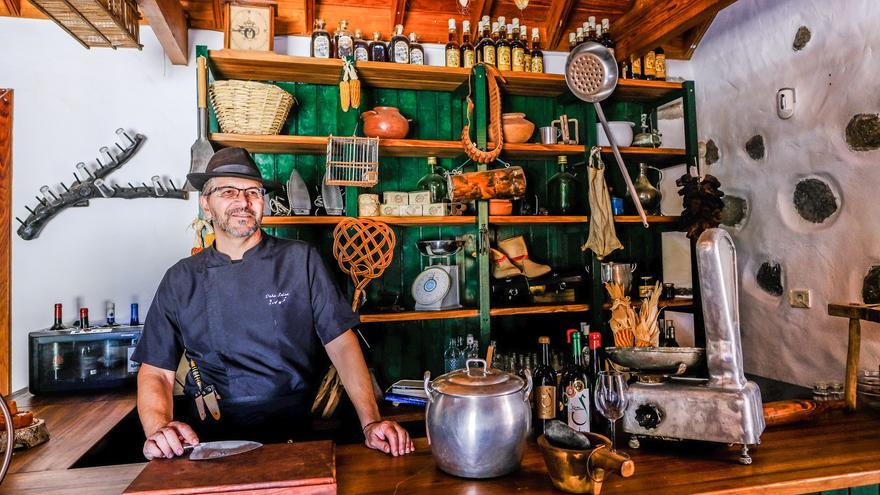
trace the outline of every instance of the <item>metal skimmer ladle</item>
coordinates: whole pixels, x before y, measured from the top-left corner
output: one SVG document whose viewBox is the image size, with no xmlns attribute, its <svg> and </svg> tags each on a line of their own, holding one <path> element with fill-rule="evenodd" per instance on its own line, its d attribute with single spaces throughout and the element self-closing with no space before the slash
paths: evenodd
<svg viewBox="0 0 880 495">
<path fill-rule="evenodd" d="M 615 59 L 609 50 L 602 45 L 594 42 L 585 42 L 575 48 L 567 57 L 565 69 L 565 80 L 570 91 L 578 98 L 586 102 L 593 103 L 595 110 L 613 150 L 614 155 L 627 186 L 630 195 L 635 205 L 644 226 L 648 228 L 647 218 L 630 177 L 601 107 L 600 102 L 609 97 L 616 87 L 618 79 L 618 69 Z"/>
</svg>

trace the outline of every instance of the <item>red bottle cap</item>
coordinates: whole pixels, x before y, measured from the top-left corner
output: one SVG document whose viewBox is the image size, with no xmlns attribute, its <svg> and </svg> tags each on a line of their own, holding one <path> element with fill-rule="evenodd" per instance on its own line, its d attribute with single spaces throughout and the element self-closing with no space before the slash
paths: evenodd
<svg viewBox="0 0 880 495">
<path fill-rule="evenodd" d="M 572 341 L 572 334 L 577 332 L 580 330 L 574 329 L 569 329 L 566 331 L 567 343 L 571 343 Z"/>
<path fill-rule="evenodd" d="M 87 317 L 88 317 L 88 308 L 80 308 L 80 318 Z"/>
<path fill-rule="evenodd" d="M 595 349 L 601 347 L 601 333 L 597 332 L 590 332 L 589 335 L 589 349 Z"/>
</svg>

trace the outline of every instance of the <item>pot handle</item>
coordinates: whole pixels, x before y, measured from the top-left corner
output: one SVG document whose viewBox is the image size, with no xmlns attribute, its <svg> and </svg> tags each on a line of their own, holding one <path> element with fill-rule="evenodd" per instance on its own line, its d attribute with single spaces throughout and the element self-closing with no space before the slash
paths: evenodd
<svg viewBox="0 0 880 495">
<path fill-rule="evenodd" d="M 663 180 L 663 174 L 662 170 L 656 167 L 652 166 L 648 166 L 647 168 L 655 170 L 658 174 L 659 175 L 658 184 Z"/>
<path fill-rule="evenodd" d="M 526 386 L 524 390 L 524 399 L 523 397 L 524 402 L 528 403 L 529 397 L 531 393 L 533 386 L 533 380 L 531 372 L 527 369 L 524 370 L 526 377 Z"/>
<path fill-rule="evenodd" d="M 368 110 L 361 113 L 360 116 L 361 119 L 364 119 L 373 115 L 375 115 L 378 113 L 374 110 Z"/>
<path fill-rule="evenodd" d="M 431 381 L 430 379 L 431 375 L 430 371 L 425 371 L 424 376 L 424 390 L 427 396 L 428 402 L 433 402 L 433 390 L 431 387 Z"/>
<path fill-rule="evenodd" d="M 634 273 L 636 271 L 637 267 L 637 263 L 632 263 L 631 273 Z"/>
<path fill-rule="evenodd" d="M 484 376 L 488 375 L 487 369 L 488 371 L 488 366 L 486 360 L 476 358 L 466 359 L 466 364 L 465 368 L 469 377 L 471 374 L 471 363 L 482 363 L 482 367 L 481 370 Z"/>
</svg>

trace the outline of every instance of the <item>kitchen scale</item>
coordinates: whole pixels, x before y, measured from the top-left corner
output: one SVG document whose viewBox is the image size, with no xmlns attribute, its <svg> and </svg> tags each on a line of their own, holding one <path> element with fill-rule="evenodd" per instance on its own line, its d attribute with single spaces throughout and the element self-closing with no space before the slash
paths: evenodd
<svg viewBox="0 0 880 495">
<path fill-rule="evenodd" d="M 630 447 L 638 448 L 640 438 L 650 437 L 671 440 L 696 440 L 740 445 L 739 463 L 751 465 L 752 459 L 748 453 L 749 445 L 759 444 L 765 424 L 760 390 L 756 383 L 745 379 L 744 373 L 739 322 L 737 270 L 735 247 L 729 234 L 724 229 L 714 228 L 705 231 L 699 238 L 696 245 L 705 328 L 706 348 L 606 348 L 607 356 L 614 363 L 631 369 L 640 379 L 628 387 L 629 403 L 622 419 L 623 429 L 631 435 Z M 701 367 L 704 353 L 709 379 L 681 377 L 685 369 Z"/>
<path fill-rule="evenodd" d="M 457 265 L 453 263 L 452 257 L 458 253 L 465 241 L 457 240 L 421 240 L 416 243 L 422 256 L 427 258 L 428 266 L 415 279 L 412 285 L 412 295 L 415 301 L 415 311 L 436 311 L 460 308 L 459 279 L 459 270 Z"/>
</svg>

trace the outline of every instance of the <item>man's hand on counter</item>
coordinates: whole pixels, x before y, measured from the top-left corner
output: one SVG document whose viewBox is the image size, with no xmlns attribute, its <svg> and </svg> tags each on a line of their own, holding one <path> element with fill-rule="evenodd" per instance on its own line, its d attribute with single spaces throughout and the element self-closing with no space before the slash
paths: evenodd
<svg viewBox="0 0 880 495">
<path fill-rule="evenodd" d="M 378 421 L 365 426 L 364 430 L 365 440 L 365 445 L 370 448 L 378 450 L 394 456 L 402 455 L 414 452 L 414 446 L 407 431 L 397 423 L 393 421 Z"/>
<path fill-rule="evenodd" d="M 143 449 L 144 456 L 149 460 L 156 458 L 171 458 L 184 454 L 183 442 L 192 445 L 197 445 L 199 441 L 197 436 L 193 429 L 187 424 L 177 421 L 172 421 L 160 428 L 146 439 Z"/>
</svg>

